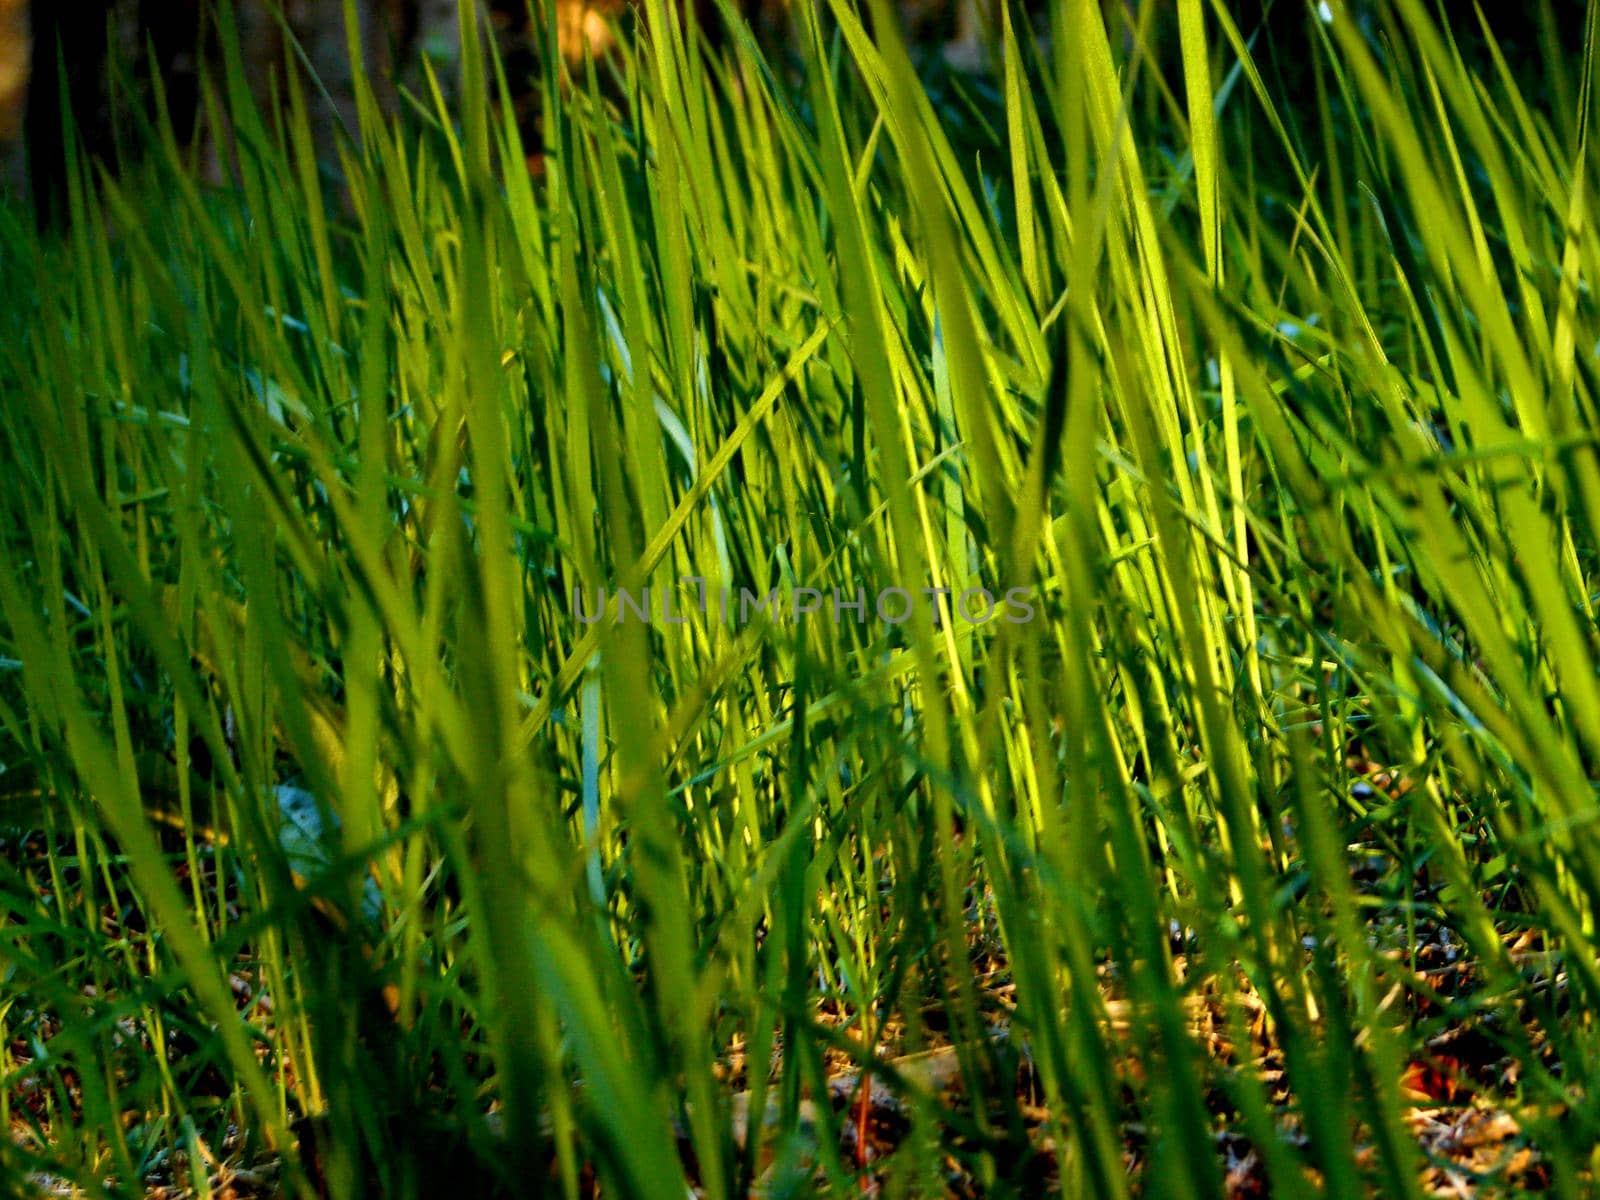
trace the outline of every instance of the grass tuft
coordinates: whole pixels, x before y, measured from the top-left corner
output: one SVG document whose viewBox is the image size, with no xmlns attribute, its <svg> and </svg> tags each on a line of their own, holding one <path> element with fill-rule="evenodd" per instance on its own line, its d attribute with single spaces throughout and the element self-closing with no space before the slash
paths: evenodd
<svg viewBox="0 0 1600 1200">
<path fill-rule="evenodd" d="M 69 233 L 43 236 L 0 207 L 0 766 L 0 1178 L 11 1193 L 378 1195 L 1042 1195 L 1589 1195 L 1594 1186 L 1600 717 L 1600 464 L 1591 135 L 1596 5 L 1569 57 L 1550 38 L 1513 64 L 1492 32 L 1414 1 L 1317 5 L 1264 33 L 1199 0 L 1116 18 L 1085 0 L 999 14 L 996 73 L 962 79 L 905 46 L 887 2 L 796 7 L 789 53 L 767 57 L 730 8 L 717 45 L 654 2 L 615 61 L 542 74 L 543 148 L 531 173 L 508 78 L 463 6 L 461 77 L 386 117 L 363 82 L 333 177 L 300 82 L 260 110 L 231 52 L 205 96 L 211 125 L 232 131 L 234 177 L 219 187 L 158 121 L 142 163 L 117 177 L 74 159 Z M 1263 38 L 1304 72 L 1294 93 L 1262 65 Z"/>
</svg>

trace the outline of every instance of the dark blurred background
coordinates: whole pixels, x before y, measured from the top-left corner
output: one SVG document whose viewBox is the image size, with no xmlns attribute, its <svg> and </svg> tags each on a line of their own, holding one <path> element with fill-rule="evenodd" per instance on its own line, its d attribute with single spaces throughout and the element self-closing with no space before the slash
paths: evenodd
<svg viewBox="0 0 1600 1200">
<path fill-rule="evenodd" d="M 124 124 L 112 119 L 109 63 L 122 61 L 136 93 L 148 97 L 153 60 L 180 137 L 196 127 L 201 65 L 213 51 L 206 0 L 11 0 L 0 0 L 0 188 L 31 194 L 42 222 L 57 220 L 64 201 L 63 121 L 58 95 L 69 95 L 84 142 L 99 157 L 113 160 Z M 1576 116 L 1560 112 L 1560 98 L 1576 94 L 1586 6 L 1583 0 L 1533 0 L 1514 6 L 1496 1 L 1487 6 L 1490 28 L 1528 100 L 1564 121 Z M 1296 104 L 1316 102 L 1306 67 L 1312 61 L 1319 6 L 1306 0 L 1233 0 L 1229 7 L 1251 44 L 1262 73 L 1292 120 Z M 392 86 L 424 52 L 438 60 L 455 54 L 455 0 L 361 0 L 363 48 L 375 78 Z M 354 120 L 349 92 L 350 69 L 339 0 L 283 0 L 284 19 L 333 100 L 315 114 L 323 130 Z M 896 0 L 908 36 L 934 56 L 972 58 L 971 34 L 978 0 Z M 234 0 L 248 71 L 260 95 L 285 60 L 284 24 L 270 11 L 270 0 Z M 538 38 L 525 0 L 493 0 L 484 6 L 512 80 L 533 80 Z M 1178 71 L 1172 0 L 1103 0 L 1109 18 L 1126 39 L 1131 25 L 1147 17 L 1155 56 L 1163 71 Z M 562 53 L 580 58 L 585 38 L 600 25 L 588 17 L 616 15 L 626 0 L 557 0 Z M 1472 3 L 1444 0 L 1438 10 L 1471 63 L 1487 75 L 1493 67 L 1489 44 Z M 1355 2 L 1351 6 L 1376 46 L 1405 54 L 1386 39 L 1380 4 Z M 740 0 L 753 24 L 772 36 L 783 0 Z M 1037 17 L 1044 0 L 1030 0 L 1024 6 Z M 709 11 L 710 0 L 690 0 Z"/>
</svg>

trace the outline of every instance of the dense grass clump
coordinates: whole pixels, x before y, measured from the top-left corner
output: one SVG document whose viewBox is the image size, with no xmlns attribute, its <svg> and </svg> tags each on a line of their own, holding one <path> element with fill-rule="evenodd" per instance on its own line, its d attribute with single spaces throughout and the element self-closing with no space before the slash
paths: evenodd
<svg viewBox="0 0 1600 1200">
<path fill-rule="evenodd" d="M 1055 0 L 1042 31 L 1003 21 L 992 79 L 924 78 L 883 5 L 797 6 L 785 56 L 736 35 L 711 52 L 651 0 L 632 51 L 573 80 L 544 76 L 542 152 L 532 168 L 511 105 L 419 99 L 396 121 L 373 105 L 331 175 L 292 81 L 280 116 L 261 116 L 230 62 L 206 103 L 237 141 L 232 186 L 209 185 L 169 133 L 119 179 L 78 165 L 69 232 L 43 237 L 0 209 L 0 1115 L 0 1178 L 14 1194 L 595 1195 L 1364 1196 L 1592 1194 L 1597 1150 L 1600 699 L 1597 233 L 1589 218 L 1594 6 L 1567 53 L 1513 69 L 1476 25 L 1470 57 L 1419 0 L 1306 7 L 1295 106 L 1280 106 L 1228 4 L 1144 5 L 1130 30 L 1084 0 Z M 467 5 L 460 96 L 516 90 L 480 53 Z"/>
</svg>

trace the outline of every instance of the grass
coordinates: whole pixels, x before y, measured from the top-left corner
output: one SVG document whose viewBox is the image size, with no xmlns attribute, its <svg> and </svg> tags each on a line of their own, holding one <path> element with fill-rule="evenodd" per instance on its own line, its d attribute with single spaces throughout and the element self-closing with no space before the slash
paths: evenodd
<svg viewBox="0 0 1600 1200">
<path fill-rule="evenodd" d="M 371 103 L 330 176 L 298 84 L 263 116 L 230 58 L 206 102 L 237 134 L 237 187 L 209 186 L 158 121 L 144 163 L 115 179 L 79 164 L 70 234 L 42 237 L 0 208 L 0 528 L 0 1078 L 0 1179 L 13 1195 L 469 1194 L 1138 1196 L 1592 1195 L 1599 1149 L 1596 764 L 1600 759 L 1596 235 L 1588 213 L 1595 5 L 1571 57 L 1535 62 L 1546 96 L 1528 99 L 1490 34 L 1442 25 L 1420 0 L 1305 13 L 1305 98 L 1280 104 L 1225 4 L 1146 5 L 1130 31 L 1082 0 L 1054 0 L 1044 39 L 1007 17 L 996 78 L 925 85 L 883 2 L 796 9 L 790 54 L 768 62 L 744 35 L 710 50 L 650 0 L 634 50 L 565 84 L 548 70 L 538 174 L 509 111 L 422 95 L 394 122 Z M 508 87 L 467 30 L 460 95 Z M 650 587 L 657 620 L 620 619 L 614 591 Z M 977 587 L 1002 603 L 981 623 L 947 607 Z M 723 593 L 778 601 L 724 621 Z M 873 611 L 891 588 L 910 592 L 907 621 Z"/>
</svg>

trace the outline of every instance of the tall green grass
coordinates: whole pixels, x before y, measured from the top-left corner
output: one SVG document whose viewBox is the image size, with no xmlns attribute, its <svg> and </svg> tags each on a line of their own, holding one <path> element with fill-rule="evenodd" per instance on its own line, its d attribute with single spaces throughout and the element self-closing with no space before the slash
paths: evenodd
<svg viewBox="0 0 1600 1200">
<path fill-rule="evenodd" d="M 1511 1119 L 1505 1168 L 1470 1180 L 1478 1194 L 1591 1194 L 1596 1150 L 1597 655 L 1596 232 L 1589 220 L 1594 13 L 1536 104 L 1493 44 L 1471 56 L 1420 0 L 1305 12 L 1306 95 L 1285 108 L 1224 4 L 1145 5 L 1129 31 L 1083 0 L 1054 0 L 1044 38 L 1006 15 L 994 78 L 926 87 L 886 4 L 797 6 L 790 53 L 767 60 L 742 32 L 712 51 L 654 0 L 622 62 L 544 78 L 543 170 L 533 175 L 510 108 L 421 96 L 394 122 L 372 102 L 330 176 L 299 84 L 263 115 L 231 56 L 206 100 L 237 141 L 235 187 L 210 185 L 158 124 L 144 164 L 114 179 L 79 163 L 68 235 L 42 238 L 0 209 L 0 726 L 1 1175 L 11 1191 L 132 1195 L 157 1178 L 208 1196 L 230 1168 L 277 1169 L 287 1195 L 589 1194 L 657 1197 L 885 1193 L 1214 1197 L 1259 1178 L 1276 1195 L 1421 1197 L 1451 1152 L 1415 1111 L 1418 1071 L 1451 1071 L 1454 1103 Z M 920 588 L 1025 590 L 1032 613 L 934 622 Z M 649 587 L 685 621 L 579 620 L 600 589 Z M 465 7 L 460 95 L 507 94 Z M 779 614 L 722 621 L 722 592 L 781 593 Z M 932 1087 L 906 1053 L 953 1046 L 958 1084 Z M 854 1139 L 858 1110 L 896 1116 L 869 1163 Z M 880 620 L 871 600 L 894 586 L 914 593 L 912 620 Z"/>
</svg>

